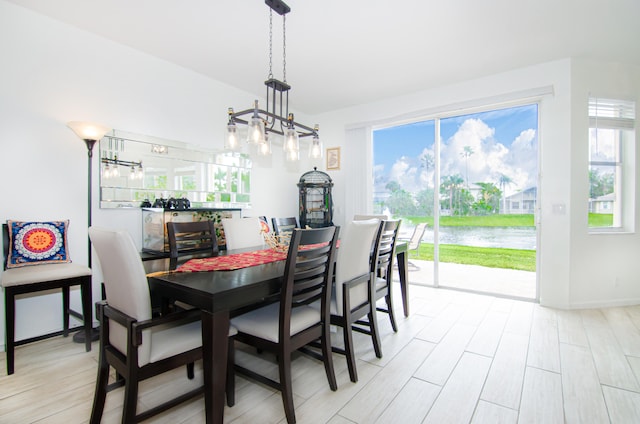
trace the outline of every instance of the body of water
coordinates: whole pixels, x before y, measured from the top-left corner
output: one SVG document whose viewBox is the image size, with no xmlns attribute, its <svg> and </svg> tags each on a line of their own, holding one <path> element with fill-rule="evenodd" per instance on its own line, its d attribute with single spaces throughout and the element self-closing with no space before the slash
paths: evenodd
<svg viewBox="0 0 640 424">
<path fill-rule="evenodd" d="M 523 249 L 536 250 L 536 229 L 527 227 L 439 227 L 439 240 L 440 244 L 451 244 L 471 246 Z M 428 227 L 422 239 L 425 243 L 434 243 L 434 235 L 433 228 Z M 401 238 L 409 239 L 413 231 L 413 227 L 401 227 Z"/>
</svg>

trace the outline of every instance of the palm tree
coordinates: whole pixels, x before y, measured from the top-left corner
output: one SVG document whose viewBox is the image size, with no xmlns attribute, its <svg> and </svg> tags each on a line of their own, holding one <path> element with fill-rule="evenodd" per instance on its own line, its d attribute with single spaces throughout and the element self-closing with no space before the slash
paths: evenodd
<svg viewBox="0 0 640 424">
<path fill-rule="evenodd" d="M 468 146 L 464 146 L 464 150 L 461 154 L 461 156 L 465 158 L 466 181 L 467 190 L 468 188 L 469 190 L 468 175 L 468 158 L 474 153 L 473 149 L 470 146 L 466 145 Z"/>
<path fill-rule="evenodd" d="M 495 213 L 498 209 L 501 192 L 499 188 L 493 183 L 489 182 L 479 182 L 475 184 L 481 188 L 481 200 L 479 203 L 485 211 Z"/>
<path fill-rule="evenodd" d="M 434 167 L 435 161 L 433 155 L 426 153 L 421 156 L 420 155 L 420 160 L 422 163 L 421 167 L 425 168 L 427 172 Z"/>
<path fill-rule="evenodd" d="M 458 191 L 464 181 L 460 175 L 456 174 L 442 177 L 441 190 L 449 193 L 449 209 L 453 214 L 453 202 L 455 196 L 458 203 L 458 209 L 459 207 L 459 195 Z"/>
<path fill-rule="evenodd" d="M 504 174 L 500 174 L 499 183 L 500 188 L 503 195 L 502 198 L 502 210 L 503 214 L 506 208 L 506 202 L 505 187 L 513 183 L 513 180 L 508 176 Z"/>
</svg>

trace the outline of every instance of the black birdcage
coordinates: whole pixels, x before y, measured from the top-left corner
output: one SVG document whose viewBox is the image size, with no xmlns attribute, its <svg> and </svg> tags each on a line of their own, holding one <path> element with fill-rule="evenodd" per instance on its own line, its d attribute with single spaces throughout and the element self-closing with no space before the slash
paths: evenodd
<svg viewBox="0 0 640 424">
<path fill-rule="evenodd" d="M 314 170 L 307 172 L 302 175 L 298 184 L 299 190 L 299 221 L 302 228 L 308 227 L 315 228 L 325 227 L 333 225 L 333 205 L 331 191 L 333 183 L 329 175 L 324 172 L 318 171 L 314 166 Z"/>
</svg>

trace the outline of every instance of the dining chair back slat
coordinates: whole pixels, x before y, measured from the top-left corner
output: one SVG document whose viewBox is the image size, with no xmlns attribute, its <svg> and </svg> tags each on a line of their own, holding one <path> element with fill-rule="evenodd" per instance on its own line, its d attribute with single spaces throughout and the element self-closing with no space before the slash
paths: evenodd
<svg viewBox="0 0 640 424">
<path fill-rule="evenodd" d="M 389 220 L 381 222 L 380 229 L 376 241 L 371 265 L 375 278 L 374 288 L 376 300 L 384 298 L 386 302 L 386 308 L 377 307 L 377 310 L 388 314 L 390 319 L 393 330 L 397 332 L 397 327 L 393 310 L 392 291 L 393 263 L 395 256 L 395 247 L 401 220 Z"/>
<path fill-rule="evenodd" d="M 272 224 L 273 230 L 276 235 L 280 235 L 286 232 L 292 232 L 296 228 L 300 228 L 297 218 L 293 217 L 288 217 L 282 218 L 272 217 Z"/>
<path fill-rule="evenodd" d="M 177 264 L 178 258 L 188 256 L 193 257 L 195 254 L 198 257 L 215 256 L 218 252 L 217 239 L 213 222 L 208 220 L 203 221 L 189 222 L 167 222 L 167 232 L 169 244 L 170 256 L 170 269 L 175 269 Z"/>
</svg>

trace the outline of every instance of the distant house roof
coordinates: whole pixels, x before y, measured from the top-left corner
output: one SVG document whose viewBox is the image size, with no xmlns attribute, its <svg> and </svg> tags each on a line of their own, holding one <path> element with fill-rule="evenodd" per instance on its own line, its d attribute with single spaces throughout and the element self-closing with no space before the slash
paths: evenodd
<svg viewBox="0 0 640 424">
<path fill-rule="evenodd" d="M 524 196 L 533 197 L 535 198 L 537 191 L 537 187 L 534 186 L 521 191 L 515 193 L 506 197 L 506 199 L 512 199 L 516 198 L 520 199 Z"/>
<path fill-rule="evenodd" d="M 602 202 L 609 201 L 614 201 L 616 200 L 616 196 L 615 193 L 610 193 L 605 195 L 597 197 L 592 199 L 592 201 Z"/>
</svg>

